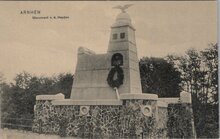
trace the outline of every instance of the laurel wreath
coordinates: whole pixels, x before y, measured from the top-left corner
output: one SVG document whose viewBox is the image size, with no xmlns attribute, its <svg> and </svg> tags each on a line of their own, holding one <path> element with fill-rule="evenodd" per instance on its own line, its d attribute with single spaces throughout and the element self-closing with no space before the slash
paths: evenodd
<svg viewBox="0 0 220 139">
<path fill-rule="evenodd" d="M 107 81 L 109 85 L 110 86 L 114 88 L 117 87 L 117 88 L 121 85 L 123 84 L 124 76 L 123 69 L 119 66 L 115 66 L 115 67 L 111 69 L 108 75 Z M 113 80 L 114 76 L 117 72 L 117 79 L 114 80 L 114 78 Z"/>
</svg>

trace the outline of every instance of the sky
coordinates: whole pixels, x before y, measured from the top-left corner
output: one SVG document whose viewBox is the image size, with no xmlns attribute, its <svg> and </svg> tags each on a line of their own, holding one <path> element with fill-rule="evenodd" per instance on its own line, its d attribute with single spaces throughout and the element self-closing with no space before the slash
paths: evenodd
<svg viewBox="0 0 220 139">
<path fill-rule="evenodd" d="M 74 74 L 77 58 L 77 49 L 81 46 L 86 47 L 98 53 L 106 53 L 110 36 L 110 27 L 114 22 L 116 17 L 121 11 L 111 8 L 115 6 L 127 4 L 135 4 L 126 11 L 131 17 L 133 26 L 136 28 L 136 42 L 139 59 L 145 56 L 152 57 L 163 57 L 169 54 L 183 55 L 185 51 L 191 48 L 201 50 L 208 47 L 208 43 L 217 43 L 217 1 L 155 1 L 142 1 L 122 2 L 118 1 L 114 2 L 106 1 L 99 2 L 95 1 L 87 2 L 67 1 L 63 2 L 55 1 L 46 1 L 19 2 L 13 1 L 10 2 L 0 1 L 0 71 L 4 76 L 7 82 L 11 82 L 18 72 L 26 71 L 38 76 L 43 75 L 50 76 L 55 74 L 69 72 Z M 32 16 L 68 16 L 68 19 L 32 19 Z M 40 14 L 34 15 L 19 13 L 25 10 L 39 10 Z"/>
</svg>

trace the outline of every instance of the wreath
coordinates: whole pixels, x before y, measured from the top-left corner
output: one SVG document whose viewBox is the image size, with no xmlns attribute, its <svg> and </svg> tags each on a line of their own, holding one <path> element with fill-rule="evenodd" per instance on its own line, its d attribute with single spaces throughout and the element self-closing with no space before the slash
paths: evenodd
<svg viewBox="0 0 220 139">
<path fill-rule="evenodd" d="M 108 75 L 107 81 L 109 85 L 110 86 L 114 88 L 114 87 L 118 87 L 117 88 L 121 85 L 123 84 L 124 76 L 123 69 L 119 66 L 115 66 L 115 67 L 111 69 Z M 117 79 L 114 80 L 114 76 L 117 72 Z"/>
</svg>

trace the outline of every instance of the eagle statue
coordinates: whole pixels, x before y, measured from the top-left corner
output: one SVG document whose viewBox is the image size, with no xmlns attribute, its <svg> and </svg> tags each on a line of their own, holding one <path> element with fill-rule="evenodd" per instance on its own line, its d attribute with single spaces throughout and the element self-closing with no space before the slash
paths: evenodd
<svg viewBox="0 0 220 139">
<path fill-rule="evenodd" d="M 129 7 L 133 5 L 134 4 L 127 4 L 123 6 L 119 5 L 115 7 L 112 8 L 116 9 L 120 9 L 122 12 L 126 12 L 124 11 L 129 8 Z"/>
</svg>

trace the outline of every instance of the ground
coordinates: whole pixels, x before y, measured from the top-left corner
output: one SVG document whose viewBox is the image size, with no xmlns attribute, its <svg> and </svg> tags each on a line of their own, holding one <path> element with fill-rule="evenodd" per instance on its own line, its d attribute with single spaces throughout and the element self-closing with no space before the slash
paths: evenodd
<svg viewBox="0 0 220 139">
<path fill-rule="evenodd" d="M 0 139 L 76 139 L 78 138 L 70 137 L 62 137 L 55 135 L 50 135 L 40 134 L 34 133 L 30 131 L 15 130 L 9 129 L 0 129 Z"/>
</svg>

